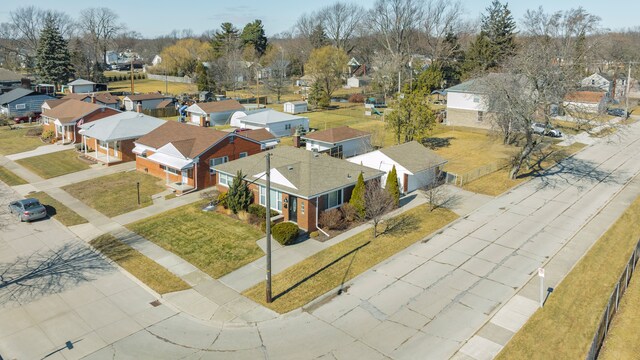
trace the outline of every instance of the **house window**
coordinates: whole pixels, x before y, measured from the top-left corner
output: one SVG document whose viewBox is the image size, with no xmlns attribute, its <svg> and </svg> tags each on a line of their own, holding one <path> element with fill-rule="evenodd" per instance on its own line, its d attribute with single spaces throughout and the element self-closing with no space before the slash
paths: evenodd
<svg viewBox="0 0 640 360">
<path fill-rule="evenodd" d="M 22 103 L 24 104 L 16 104 L 15 106 L 16 110 L 22 110 L 26 109 L 26 104 Z"/>
<path fill-rule="evenodd" d="M 170 173 L 176 175 L 180 174 L 180 171 L 176 169 L 169 167 L 168 167 L 164 165 L 160 165 L 160 168 L 166 172 L 166 173 Z"/>
<path fill-rule="evenodd" d="M 285 130 L 290 130 L 291 128 L 291 124 L 285 124 Z"/>
<path fill-rule="evenodd" d="M 324 202 L 327 210 L 328 209 L 329 209 L 337 207 L 341 205 L 342 203 L 343 193 L 341 188 L 340 190 L 334 191 L 324 195 Z"/>
<path fill-rule="evenodd" d="M 591 81 L 591 85 L 595 85 L 595 81 L 593 78 Z"/>
<path fill-rule="evenodd" d="M 303 216 L 305 212 L 305 204 L 304 202 L 300 202 L 300 211 Z"/>
<path fill-rule="evenodd" d="M 480 100 L 479 96 L 474 96 L 473 101 L 475 103 L 479 103 L 480 101 Z"/>
<path fill-rule="evenodd" d="M 98 140 L 98 146 L 102 149 L 107 149 L 108 142 L 102 141 L 103 140 Z"/>
<path fill-rule="evenodd" d="M 219 181 L 218 179 L 219 184 L 224 186 L 227 187 L 233 182 L 233 176 L 221 173 L 219 173 Z"/>
<path fill-rule="evenodd" d="M 279 190 L 270 189 L 270 205 L 272 210 L 282 211 L 282 194 Z M 261 206 L 266 206 L 266 187 L 260 185 L 260 194 L 259 198 Z"/>
<path fill-rule="evenodd" d="M 228 156 L 224 156 L 222 157 L 214 158 L 209 160 L 209 162 L 211 173 L 215 173 L 214 169 L 212 168 L 215 166 L 223 164 L 229 161 L 228 158 Z"/>
<path fill-rule="evenodd" d="M 333 157 L 342 159 L 343 157 L 343 146 L 341 145 L 337 145 L 339 146 L 334 147 L 329 150 L 329 155 Z"/>
<path fill-rule="evenodd" d="M 477 121 L 480 122 L 484 121 L 483 120 L 484 112 L 482 111 L 478 111 L 477 117 Z"/>
<path fill-rule="evenodd" d="M 243 158 L 248 156 L 248 152 L 242 152 L 239 154 L 239 158 Z"/>
</svg>

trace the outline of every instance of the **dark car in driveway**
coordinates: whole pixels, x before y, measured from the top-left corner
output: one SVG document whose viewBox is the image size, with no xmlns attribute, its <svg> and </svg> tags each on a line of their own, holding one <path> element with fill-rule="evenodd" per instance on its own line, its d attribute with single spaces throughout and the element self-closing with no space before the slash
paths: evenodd
<svg viewBox="0 0 640 360">
<path fill-rule="evenodd" d="M 626 110 L 619 108 L 613 108 L 607 110 L 607 114 L 612 116 L 619 117 L 628 117 L 628 112 L 627 114 Z"/>
<path fill-rule="evenodd" d="M 25 199 L 14 201 L 9 204 L 9 209 L 12 214 L 16 214 L 18 218 L 21 222 L 26 221 L 30 221 L 44 218 L 48 215 L 46 209 L 36 198 L 29 198 Z"/>
<path fill-rule="evenodd" d="M 34 122 L 38 120 L 40 118 L 41 114 L 40 112 L 36 112 L 31 115 L 32 116 L 27 115 L 16 117 L 14 118 L 14 122 L 17 124 L 25 123 L 29 123 L 29 121 Z"/>
</svg>

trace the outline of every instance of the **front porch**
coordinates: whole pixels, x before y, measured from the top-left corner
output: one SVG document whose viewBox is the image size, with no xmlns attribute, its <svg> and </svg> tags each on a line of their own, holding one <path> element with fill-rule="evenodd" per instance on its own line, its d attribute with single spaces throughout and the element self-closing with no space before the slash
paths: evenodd
<svg viewBox="0 0 640 360">
<path fill-rule="evenodd" d="M 107 165 L 108 166 L 123 162 L 121 146 L 119 141 L 102 141 L 92 138 L 82 135 L 82 148 L 83 156 L 87 158 Z"/>
<path fill-rule="evenodd" d="M 173 190 L 178 194 L 183 194 L 194 189 L 194 186 L 190 185 L 186 183 L 178 182 L 168 182 L 166 185 L 168 188 Z"/>
<path fill-rule="evenodd" d="M 86 151 L 86 147 L 84 152 L 82 152 L 82 156 L 90 160 L 102 163 L 109 166 L 121 163 L 122 159 L 114 156 L 96 151 Z"/>
</svg>

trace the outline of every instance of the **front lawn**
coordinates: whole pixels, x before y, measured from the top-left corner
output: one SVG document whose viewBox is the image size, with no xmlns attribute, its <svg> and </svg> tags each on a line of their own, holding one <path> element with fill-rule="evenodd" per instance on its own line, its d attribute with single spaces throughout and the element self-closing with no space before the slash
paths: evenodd
<svg viewBox="0 0 640 360">
<path fill-rule="evenodd" d="M 48 215 L 54 218 L 66 226 L 72 226 L 87 223 L 87 220 L 63 204 L 44 192 L 38 192 L 27 195 L 37 199 L 46 207 Z"/>
<path fill-rule="evenodd" d="M 136 210 L 151 205 L 153 202 L 151 196 L 163 191 L 166 188 L 162 185 L 162 181 L 150 175 L 135 171 L 129 171 L 104 176 L 69 185 L 63 187 L 63 189 L 73 196 L 78 199 L 107 216 L 112 217 Z M 137 183 L 140 182 L 140 205 L 138 205 L 137 198 Z"/>
<path fill-rule="evenodd" d="M 172 252 L 189 262 L 214 278 L 218 278 L 255 260 L 264 255 L 263 251 L 256 245 L 256 241 L 265 235 L 257 228 L 219 213 L 201 211 L 206 202 L 201 201 L 196 203 L 180 207 L 152 217 L 127 225 L 128 228 L 167 250 Z"/>
<path fill-rule="evenodd" d="M 157 263 L 150 259 L 131 247 L 123 243 L 110 234 L 106 234 L 92 240 L 90 244 L 96 249 L 126 270 L 159 294 L 163 294 L 178 291 L 189 289 L 190 287 L 187 283 Z"/>
<path fill-rule="evenodd" d="M 28 182 L 16 174 L 4 167 L 0 167 L 0 181 L 1 181 L 10 186 L 22 185 L 27 183 Z"/>
<path fill-rule="evenodd" d="M 5 155 L 14 154 L 33 150 L 40 146 L 45 145 L 38 136 L 26 136 L 30 129 L 41 129 L 41 126 L 28 127 L 11 130 L 8 126 L 0 127 L 0 154 Z M 36 132 L 38 131 L 31 130 L 31 132 Z"/>
<path fill-rule="evenodd" d="M 498 355 L 496 359 L 584 359 L 588 352 L 599 322 L 606 307 L 607 302 L 640 236 L 640 229 L 637 225 L 640 214 L 640 198 L 637 198 L 623 214 L 591 248 L 557 287 L 546 302 L 544 307 L 536 312 Z M 637 333 L 631 333 L 636 335 L 633 341 L 637 343 Z M 636 357 L 638 353 L 634 352 L 632 358 Z"/>
<path fill-rule="evenodd" d="M 259 303 L 280 313 L 285 313 L 300 307 L 355 277 L 434 232 L 457 218 L 456 214 L 446 209 L 437 209 L 429 212 L 430 205 L 426 204 L 410 210 L 383 223 L 380 227 L 384 229 L 384 224 L 397 224 L 394 228 L 389 228 L 381 235 L 374 239 L 371 230 L 366 230 L 325 250 L 321 251 L 274 276 L 272 282 L 274 301 L 268 305 L 265 301 L 265 286 L 263 282 L 243 292 L 244 295 Z"/>
<path fill-rule="evenodd" d="M 34 173 L 46 179 L 52 178 L 71 173 L 89 169 L 90 165 L 89 163 L 80 159 L 78 153 L 74 150 L 67 150 L 18 160 L 16 162 Z"/>
</svg>

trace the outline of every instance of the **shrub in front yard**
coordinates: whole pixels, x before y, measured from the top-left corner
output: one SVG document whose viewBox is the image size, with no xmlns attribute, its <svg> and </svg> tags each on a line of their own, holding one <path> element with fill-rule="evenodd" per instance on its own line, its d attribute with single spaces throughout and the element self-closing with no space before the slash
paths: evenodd
<svg viewBox="0 0 640 360">
<path fill-rule="evenodd" d="M 331 230 L 338 229 L 342 229 L 344 226 L 344 222 L 342 216 L 342 212 L 336 208 L 331 210 L 320 213 L 319 221 L 323 228 L 326 228 Z"/>
<path fill-rule="evenodd" d="M 236 176 L 233 180 L 232 184 L 230 185 L 226 200 L 228 208 L 232 210 L 235 213 L 246 210 L 252 202 L 253 198 L 253 193 L 249 189 L 246 181 L 243 180 L 244 177 L 241 171 L 238 171 Z"/>
<path fill-rule="evenodd" d="M 290 244 L 298 237 L 299 228 L 296 224 L 289 222 L 283 222 L 277 224 L 273 226 L 272 230 L 272 234 L 273 238 L 281 244 L 285 246 Z"/>
<path fill-rule="evenodd" d="M 42 127 L 38 126 L 39 127 L 36 127 L 28 129 L 25 135 L 26 136 L 33 137 L 37 137 L 42 135 L 43 131 Z"/>
<path fill-rule="evenodd" d="M 351 103 L 364 103 L 364 96 L 361 94 L 360 93 L 356 93 L 349 96 L 348 101 Z"/>
<path fill-rule="evenodd" d="M 396 169 L 394 165 L 389 173 L 387 177 L 387 182 L 386 180 L 385 188 L 389 193 L 392 197 L 394 202 L 394 208 L 397 208 L 399 206 L 400 190 Z"/>
<path fill-rule="evenodd" d="M 227 201 L 227 193 L 220 193 L 218 196 L 217 200 L 217 204 L 222 206 L 226 209 L 228 208 Z"/>
<path fill-rule="evenodd" d="M 47 142 L 51 141 L 54 137 L 55 136 L 55 132 L 52 130 L 47 130 L 42 132 L 41 139 L 46 142 Z"/>
<path fill-rule="evenodd" d="M 263 220 L 266 218 L 266 208 L 263 206 L 256 204 L 252 204 L 248 206 L 247 211 L 248 212 Z M 271 209 L 271 216 L 274 217 L 280 214 L 276 211 Z"/>
<path fill-rule="evenodd" d="M 349 223 L 353 222 L 361 218 L 364 218 L 364 216 L 360 217 L 354 206 L 348 203 L 345 203 L 340 209 L 342 213 L 344 220 Z"/>
</svg>

